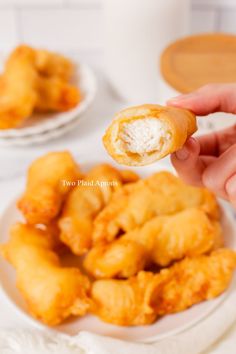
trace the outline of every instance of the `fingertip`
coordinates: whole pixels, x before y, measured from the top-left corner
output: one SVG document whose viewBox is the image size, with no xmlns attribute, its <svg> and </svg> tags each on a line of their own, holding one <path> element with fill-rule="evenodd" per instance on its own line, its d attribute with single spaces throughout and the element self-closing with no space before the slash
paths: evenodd
<svg viewBox="0 0 236 354">
<path fill-rule="evenodd" d="M 225 190 L 230 200 L 231 199 L 235 201 L 236 201 L 236 174 L 234 174 L 234 175 L 230 177 L 227 181 L 225 185 Z"/>
<path fill-rule="evenodd" d="M 193 98 L 195 94 L 194 93 L 190 93 L 188 94 L 184 94 L 168 99 L 166 103 L 168 104 L 166 105 L 173 106 L 178 106 L 183 107 L 186 102 L 187 102 L 192 98 Z"/>
<path fill-rule="evenodd" d="M 184 161 L 194 156 L 198 156 L 200 152 L 200 145 L 198 141 L 192 137 L 190 137 L 186 142 L 181 149 L 175 152 L 174 155 L 178 160 L 183 161 Z"/>
<path fill-rule="evenodd" d="M 185 147 L 183 147 L 179 150 L 174 153 L 174 157 L 175 156 L 177 160 L 182 161 L 184 161 L 188 159 L 190 154 L 190 152 L 188 148 L 184 146 Z"/>
</svg>

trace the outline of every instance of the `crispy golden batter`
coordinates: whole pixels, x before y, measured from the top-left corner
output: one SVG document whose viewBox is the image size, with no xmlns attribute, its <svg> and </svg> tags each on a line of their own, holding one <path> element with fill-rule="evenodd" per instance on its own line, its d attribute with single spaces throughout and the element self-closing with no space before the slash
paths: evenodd
<svg viewBox="0 0 236 354">
<path fill-rule="evenodd" d="M 95 217 L 109 201 L 114 191 L 118 189 L 123 184 L 123 179 L 128 180 L 128 177 L 132 179 L 134 178 L 134 174 L 125 174 L 124 176 L 117 170 L 111 166 L 106 164 L 102 164 L 94 167 L 87 175 L 80 185 L 79 185 L 72 190 L 67 199 L 63 209 L 62 215 L 59 220 L 59 225 L 61 232 L 60 238 L 74 253 L 79 255 L 84 253 L 90 249 L 92 244 L 92 239 L 93 221 Z"/>
<path fill-rule="evenodd" d="M 130 170 L 121 170 L 119 171 L 122 177 L 123 183 L 128 183 L 137 182 L 139 179 L 139 177 L 134 171 Z"/>
<path fill-rule="evenodd" d="M 68 249 L 66 245 L 60 240 L 60 231 L 58 226 L 57 219 L 53 219 L 49 224 L 41 224 L 33 225 L 37 228 L 44 231 L 47 236 L 50 240 L 50 243 L 53 251 L 54 251 L 60 256 L 66 253 L 68 253 Z"/>
<path fill-rule="evenodd" d="M 119 278 L 127 278 L 131 276 L 144 269 L 149 262 L 149 255 L 146 249 L 142 244 L 131 240 L 127 240 L 122 237 L 119 239 L 114 241 L 109 244 L 100 245 L 93 247 L 90 251 L 86 256 L 84 262 L 84 266 L 87 272 L 97 279 L 118 277 Z"/>
<path fill-rule="evenodd" d="M 173 265 L 172 267 L 162 270 L 159 275 L 156 275 L 153 283 L 146 294 L 148 304 L 159 317 L 167 314 L 179 312 L 184 310 L 199 302 L 212 299 L 218 296 L 226 290 L 230 284 L 236 265 L 236 253 L 232 250 L 223 248 L 212 252 L 211 256 L 201 256 L 194 258 L 187 258 L 184 260 Z"/>
<path fill-rule="evenodd" d="M 38 97 L 36 91 L 38 78 L 35 66 L 35 52 L 30 48 L 24 49 L 19 47 L 12 53 L 6 63 L 5 70 L 0 79 L 0 129 L 7 129 L 18 126 L 28 118 L 32 113 Z"/>
<path fill-rule="evenodd" d="M 49 153 L 35 160 L 30 167 L 28 173 L 26 189 L 23 195 L 19 201 L 18 206 L 29 224 L 49 224 L 59 213 L 63 202 L 67 194 L 72 187 L 71 182 L 78 180 L 80 173 L 77 165 L 69 152 L 66 151 L 62 152 Z"/>
<path fill-rule="evenodd" d="M 212 250 L 223 246 L 223 239 L 222 230 L 219 222 L 211 220 L 202 210 L 195 208 L 189 208 L 173 215 L 157 217 L 152 219 L 139 229 L 126 233 L 122 238 L 122 239 L 134 241 L 143 245 L 148 253 L 151 260 L 155 263 L 161 266 L 167 266 L 174 261 L 179 260 L 185 257 L 192 257 L 204 254 L 209 252 Z"/>
<path fill-rule="evenodd" d="M 73 65 L 68 59 L 56 54 L 41 50 L 36 50 L 26 45 L 21 45 L 13 51 L 6 62 L 3 74 L 0 79 L 0 129 L 6 129 L 18 127 L 32 115 L 34 111 L 42 112 L 61 111 L 66 111 L 76 106 L 81 100 L 81 94 L 78 88 L 69 83 L 73 69 Z"/>
<path fill-rule="evenodd" d="M 166 266 L 175 260 L 179 260 L 187 256 L 192 257 L 200 255 L 208 252 L 223 245 L 222 232 L 220 225 L 217 221 L 211 221 L 202 210 L 193 208 L 185 210 L 173 215 L 157 217 L 153 218 L 141 227 L 127 233 L 118 239 L 108 244 L 95 246 L 86 256 L 84 263 L 85 269 L 96 278 L 103 278 L 122 277 L 127 278 L 135 274 L 151 263 L 155 263 L 161 266 Z"/>
<path fill-rule="evenodd" d="M 154 275 L 149 272 L 140 272 L 136 277 L 132 277 L 127 280 L 116 280 L 112 279 L 106 280 L 98 280 L 93 283 L 91 295 L 93 301 L 93 305 L 91 308 L 92 313 L 100 317 L 103 321 L 124 326 L 149 324 L 155 321 L 156 317 L 157 317 L 152 308 L 147 305 L 145 295 L 148 288 L 152 283 Z"/>
<path fill-rule="evenodd" d="M 37 94 L 38 92 L 37 100 L 35 104 L 35 111 L 44 113 L 51 112 L 60 112 L 67 111 L 76 106 L 81 100 L 81 95 L 78 88 L 61 80 L 60 78 L 56 77 L 50 77 L 48 78 L 39 78 L 37 82 Z"/>
<path fill-rule="evenodd" d="M 208 214 L 212 218 L 217 219 L 219 216 L 219 208 L 216 199 L 212 193 L 205 189 L 192 187 L 185 184 L 178 178 L 168 172 L 158 172 L 145 179 L 123 187 L 115 194 L 110 202 L 96 218 L 94 224 L 93 239 L 95 243 L 100 243 L 110 241 L 115 238 L 119 232 L 126 232 L 134 229 L 156 216 L 169 214 L 173 214 L 182 210 L 193 207 L 198 207 Z"/>
<path fill-rule="evenodd" d="M 106 322 L 125 326 L 149 324 L 156 320 L 156 318 L 164 315 L 182 311 L 202 301 L 212 299 L 223 293 L 230 283 L 232 278 L 233 272 L 236 266 L 236 255 L 234 251 L 226 249 L 221 249 L 213 252 L 210 256 L 200 256 L 193 258 L 188 258 L 175 264 L 171 267 L 163 270 L 157 274 L 142 271 L 138 275 L 127 280 L 99 280 L 94 282 L 92 288 L 92 298 L 94 303 L 91 311 L 97 315 Z"/>
<path fill-rule="evenodd" d="M 38 49 L 40 50 L 36 50 L 36 67 L 40 75 L 44 77 L 57 77 L 63 80 L 64 81 L 69 81 L 71 78 L 74 70 L 74 66 L 72 62 L 68 59 L 63 56 L 56 53 L 50 52 L 46 50 L 44 50 Z"/>
<path fill-rule="evenodd" d="M 61 267 L 59 259 L 56 253 L 51 250 L 50 236 L 49 239 L 43 230 L 39 230 L 32 226 L 20 224 L 16 224 L 11 230 L 11 237 L 9 242 L 5 245 L 1 246 L 1 253 L 13 266 L 16 270 L 17 285 L 27 304 L 28 309 L 33 316 L 49 325 L 56 325 L 60 323 L 65 319 L 72 315 L 83 316 L 88 310 L 90 302 L 88 296 L 90 285 L 88 278 L 80 273 L 78 268 L 65 268 Z"/>
</svg>

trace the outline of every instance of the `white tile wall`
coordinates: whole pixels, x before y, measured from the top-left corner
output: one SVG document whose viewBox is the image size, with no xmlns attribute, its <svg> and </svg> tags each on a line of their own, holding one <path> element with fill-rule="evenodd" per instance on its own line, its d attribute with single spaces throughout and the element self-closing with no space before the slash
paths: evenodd
<svg viewBox="0 0 236 354">
<path fill-rule="evenodd" d="M 73 9 L 71 7 L 67 8 L 33 9 L 21 9 L 19 16 L 21 28 L 21 39 L 25 42 L 34 45 L 47 47 L 53 49 L 58 49 L 62 48 L 67 51 L 71 51 L 75 49 L 75 47 L 83 50 L 87 50 L 91 48 L 96 49 L 100 49 L 102 45 L 102 37 L 101 33 L 102 29 L 101 17 L 101 11 L 97 9 Z"/>
<path fill-rule="evenodd" d="M 218 12 L 211 8 L 207 9 L 201 8 L 194 8 L 191 15 L 191 32 L 193 33 L 206 32 L 210 32 L 216 30 Z"/>
<path fill-rule="evenodd" d="M 210 7 L 219 7 L 224 8 L 230 6 L 230 7 L 233 6 L 235 7 L 236 5 L 236 1 L 234 0 L 192 0 L 192 3 L 197 6 Z"/>
<path fill-rule="evenodd" d="M 11 10 L 6 9 L 2 9 L 1 11 L 0 9 L 0 49 L 3 48 L 6 50 L 9 50 L 16 45 L 18 40 L 17 31 L 17 25 L 16 12 Z"/>
<path fill-rule="evenodd" d="M 92 51 L 101 50 L 103 41 L 102 28 L 102 0 L 0 0 L 0 50 L 7 51 L 13 47 L 18 42 L 24 41 L 33 45 L 42 46 L 64 51 Z M 194 33 L 210 31 L 224 31 L 236 33 L 236 0 L 192 0 L 192 12 L 191 31 Z"/>
<path fill-rule="evenodd" d="M 41 5 L 39 6 L 47 6 L 56 5 L 65 4 L 65 0 L 0 0 L 0 6 L 3 7 L 13 8 L 16 7 L 26 7 L 30 6 L 33 7 Z"/>
</svg>

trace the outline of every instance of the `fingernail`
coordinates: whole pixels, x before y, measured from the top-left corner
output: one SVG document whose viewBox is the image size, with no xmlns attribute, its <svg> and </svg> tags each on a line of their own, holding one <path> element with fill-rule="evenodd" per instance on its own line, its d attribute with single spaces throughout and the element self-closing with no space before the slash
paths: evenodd
<svg viewBox="0 0 236 354">
<path fill-rule="evenodd" d="M 167 103 L 174 103 L 187 99 L 191 98 L 194 94 L 192 93 L 188 93 L 190 94 L 184 94 L 168 99 Z"/>
<path fill-rule="evenodd" d="M 236 194 L 236 175 L 234 175 L 230 177 L 226 183 L 225 186 L 226 194 L 227 192 L 228 196 L 234 196 L 235 198 Z"/>
<path fill-rule="evenodd" d="M 184 147 L 183 148 L 177 151 L 176 150 L 176 155 L 177 159 L 182 161 L 188 159 L 189 155 L 190 155 L 188 149 Z"/>
</svg>

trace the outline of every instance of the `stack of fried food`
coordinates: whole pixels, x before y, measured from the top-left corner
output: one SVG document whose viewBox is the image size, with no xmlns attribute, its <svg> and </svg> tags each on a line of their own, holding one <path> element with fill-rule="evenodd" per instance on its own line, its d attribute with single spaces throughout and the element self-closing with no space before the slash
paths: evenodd
<svg viewBox="0 0 236 354">
<path fill-rule="evenodd" d="M 141 180 L 133 171 L 119 170 L 107 164 L 96 165 L 86 173 L 82 172 L 69 152 L 50 153 L 34 161 L 29 168 L 26 189 L 18 203 L 18 207 L 24 216 L 26 222 L 13 225 L 8 243 L 1 246 L 1 254 L 15 267 L 17 278 L 17 286 L 25 300 L 31 314 L 48 325 L 57 325 L 70 316 L 82 316 L 88 313 L 92 313 L 109 323 L 128 326 L 150 324 L 162 316 L 184 310 L 197 303 L 217 297 L 229 287 L 236 264 L 236 253 L 232 250 L 225 248 L 220 222 L 220 212 L 216 199 L 208 190 L 185 185 L 181 180 L 168 172 L 159 172 Z M 83 266 L 64 266 L 62 260 L 65 253 L 74 254 L 77 259 L 81 258 Z"/>
<path fill-rule="evenodd" d="M 40 50 L 34 49 L 26 45 L 20 45 L 11 53 L 6 61 L 3 73 L 0 78 L 0 129 L 6 129 L 18 127 L 28 119 L 35 112 L 47 113 L 48 112 L 61 112 L 69 110 L 76 106 L 81 100 L 81 94 L 78 88 L 70 83 L 75 69 L 73 63 L 68 59 L 61 55 L 44 50 Z"/>
</svg>

